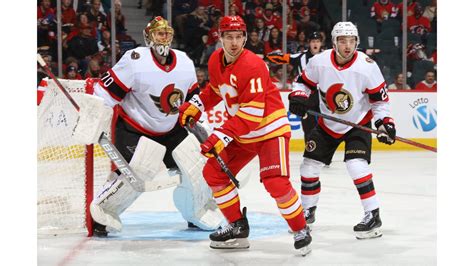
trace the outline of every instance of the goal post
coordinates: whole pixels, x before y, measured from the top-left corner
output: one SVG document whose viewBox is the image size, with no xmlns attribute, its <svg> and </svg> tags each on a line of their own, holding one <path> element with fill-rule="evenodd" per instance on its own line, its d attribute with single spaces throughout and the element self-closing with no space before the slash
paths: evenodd
<svg viewBox="0 0 474 266">
<path fill-rule="evenodd" d="M 37 224 L 38 234 L 56 234 L 79 233 L 87 232 L 90 237 L 92 233 L 92 221 L 89 211 L 89 206 L 96 192 L 105 181 L 112 168 L 110 161 L 99 145 L 82 145 L 74 142 L 71 135 L 78 118 L 78 114 L 74 107 L 53 81 L 48 78 L 45 93 L 37 111 L 37 213 L 38 222 Z M 80 94 L 93 93 L 92 84 L 88 84 L 83 80 L 67 80 L 59 79 L 61 83 L 74 99 L 80 98 Z M 112 117 L 108 121 L 108 128 L 110 128 Z"/>
</svg>

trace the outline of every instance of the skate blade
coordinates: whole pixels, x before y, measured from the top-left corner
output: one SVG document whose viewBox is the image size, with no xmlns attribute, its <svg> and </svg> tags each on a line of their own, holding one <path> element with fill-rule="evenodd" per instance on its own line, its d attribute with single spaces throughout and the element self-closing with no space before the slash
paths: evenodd
<svg viewBox="0 0 474 266">
<path fill-rule="evenodd" d="M 303 247 L 297 250 L 300 255 L 304 257 L 305 256 L 311 252 L 312 250 L 310 246 L 309 245 L 304 247 Z"/>
<path fill-rule="evenodd" d="M 383 235 L 381 229 L 379 228 L 375 228 L 371 230 L 366 232 L 355 232 L 355 235 L 357 239 L 361 240 L 366 239 L 377 238 L 382 236 Z"/>
<path fill-rule="evenodd" d="M 249 242 L 247 238 L 239 238 L 235 239 L 231 239 L 226 241 L 211 241 L 210 247 L 214 249 L 246 249 L 250 247 Z"/>
</svg>

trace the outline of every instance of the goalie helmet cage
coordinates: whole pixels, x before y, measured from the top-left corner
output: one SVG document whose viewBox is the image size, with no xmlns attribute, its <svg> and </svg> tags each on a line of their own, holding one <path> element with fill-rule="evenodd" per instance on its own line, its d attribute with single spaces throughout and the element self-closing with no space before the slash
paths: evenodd
<svg viewBox="0 0 474 266">
<path fill-rule="evenodd" d="M 47 87 L 43 98 L 37 110 L 37 136 L 38 140 L 37 151 L 37 227 L 39 235 L 82 233 L 87 232 L 88 237 L 92 235 L 92 220 L 88 207 L 93 199 L 94 194 L 105 181 L 112 168 L 110 160 L 98 145 L 83 145 L 73 141 L 71 136 L 78 117 L 78 112 L 64 94 L 51 79 L 47 79 Z M 92 83 L 87 83 L 83 80 L 67 80 L 59 79 L 61 83 L 76 101 L 80 102 L 80 95 L 85 93 L 92 94 Z M 108 127 L 110 129 L 110 118 Z"/>
</svg>

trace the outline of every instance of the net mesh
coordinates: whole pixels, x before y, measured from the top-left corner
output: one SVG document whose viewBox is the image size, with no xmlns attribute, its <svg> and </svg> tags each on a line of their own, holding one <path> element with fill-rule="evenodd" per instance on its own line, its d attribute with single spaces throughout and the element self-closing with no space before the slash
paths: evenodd
<svg viewBox="0 0 474 266">
<path fill-rule="evenodd" d="M 92 154 L 86 152 L 86 146 L 74 142 L 71 137 L 72 131 L 79 115 L 73 106 L 52 80 L 48 80 L 48 85 L 41 103 L 38 109 L 37 138 L 38 136 L 37 157 L 37 212 L 38 234 L 74 233 L 87 232 L 86 221 L 86 156 L 93 156 L 93 174 L 94 192 L 96 192 L 104 182 L 112 167 L 109 160 L 98 144 L 94 146 Z M 79 80 L 59 80 L 66 90 L 70 92 L 73 98 L 77 98 L 79 94 L 86 93 L 85 81 Z"/>
</svg>

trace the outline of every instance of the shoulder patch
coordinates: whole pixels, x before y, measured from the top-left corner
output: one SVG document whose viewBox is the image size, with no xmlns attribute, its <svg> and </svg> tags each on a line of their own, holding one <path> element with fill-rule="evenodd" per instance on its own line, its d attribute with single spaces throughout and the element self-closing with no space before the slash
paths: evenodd
<svg viewBox="0 0 474 266">
<path fill-rule="evenodd" d="M 140 54 L 138 52 L 132 51 L 131 55 L 131 59 L 136 60 L 140 58 Z"/>
<path fill-rule="evenodd" d="M 365 57 L 367 58 L 365 60 L 369 63 L 374 63 L 374 60 L 369 57 Z"/>
</svg>

